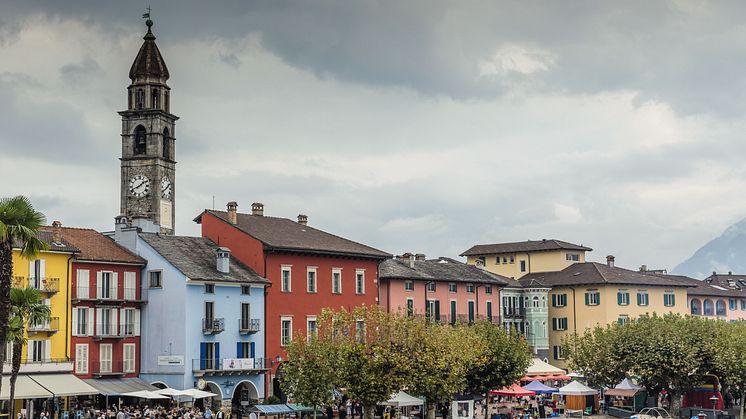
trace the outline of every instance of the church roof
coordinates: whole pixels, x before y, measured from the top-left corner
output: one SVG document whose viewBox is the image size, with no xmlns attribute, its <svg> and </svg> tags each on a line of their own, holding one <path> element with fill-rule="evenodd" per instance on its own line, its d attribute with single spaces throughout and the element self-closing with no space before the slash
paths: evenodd
<svg viewBox="0 0 746 419">
<path fill-rule="evenodd" d="M 166 80 L 170 77 L 169 72 L 161 54 L 155 42 L 155 37 L 151 30 L 153 23 L 150 19 L 146 23 L 148 27 L 148 31 L 144 37 L 144 41 L 131 67 L 129 74 L 129 78 L 134 81 L 137 77 L 148 76 L 162 78 Z"/>
</svg>

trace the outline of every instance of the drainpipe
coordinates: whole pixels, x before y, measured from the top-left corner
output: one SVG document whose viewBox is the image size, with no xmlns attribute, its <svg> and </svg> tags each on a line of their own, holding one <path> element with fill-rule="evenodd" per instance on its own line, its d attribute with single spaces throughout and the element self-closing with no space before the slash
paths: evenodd
<svg viewBox="0 0 746 419">
<path fill-rule="evenodd" d="M 577 304 L 576 303 L 576 291 L 574 287 L 571 287 L 571 288 L 573 295 L 573 323 L 574 327 L 573 334 L 576 339 L 577 337 L 577 325 L 576 308 Z"/>
<path fill-rule="evenodd" d="M 476 298 L 475 296 L 476 302 L 476 307 L 475 320 L 478 318 L 479 314 L 479 288 L 484 284 L 475 284 L 475 292 Z"/>
<path fill-rule="evenodd" d="M 66 328 L 68 327 L 69 317 L 69 312 L 70 308 L 69 306 L 70 302 L 71 282 L 71 262 L 73 255 L 71 254 L 68 259 L 67 264 L 67 277 L 66 292 L 67 294 L 65 304 L 66 309 L 65 314 L 65 320 Z M 72 334 L 68 332 L 70 332 L 72 327 L 70 324 L 70 329 L 67 329 L 65 335 L 65 353 L 69 361 L 70 358 L 70 350 L 69 346 L 68 337 Z"/>
</svg>

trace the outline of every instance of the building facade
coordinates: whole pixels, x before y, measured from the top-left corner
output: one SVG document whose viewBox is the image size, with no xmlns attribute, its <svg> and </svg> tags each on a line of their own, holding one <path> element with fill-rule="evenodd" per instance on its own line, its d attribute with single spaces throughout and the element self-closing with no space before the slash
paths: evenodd
<svg viewBox="0 0 746 419">
<path fill-rule="evenodd" d="M 379 269 L 379 282 L 380 304 L 389 312 L 413 316 L 423 316 L 432 321 L 447 324 L 464 323 L 485 320 L 500 324 L 500 289 L 506 285 L 506 278 L 446 257 L 428 260 L 422 255 L 405 254 L 382 262 Z"/>
<path fill-rule="evenodd" d="M 714 272 L 711 276 L 702 280 L 676 275 L 660 275 L 666 277 L 672 277 L 693 285 L 688 290 L 688 314 L 727 321 L 746 321 L 746 275 L 735 275 L 730 272 L 726 274 L 719 274 Z"/>
<path fill-rule="evenodd" d="M 144 260 L 95 230 L 64 227 L 57 225 L 52 228 L 65 240 L 80 250 L 72 261 L 70 296 L 71 309 L 70 350 L 75 375 L 81 378 L 103 378 L 138 377 L 140 361 L 140 310 L 144 303 L 140 285 L 142 268 L 145 264 Z"/>
<path fill-rule="evenodd" d="M 297 222 L 286 218 L 264 216 L 264 206 L 260 203 L 252 204 L 252 214 L 237 213 L 237 202 L 229 202 L 226 211 L 206 210 L 194 220 L 201 224 L 203 237 L 230 248 L 237 259 L 268 279 L 273 284 L 267 291 L 266 310 L 266 345 L 267 355 L 270 359 L 270 374 L 276 378 L 278 368 L 286 357 L 285 347 L 296 337 L 315 333 L 317 317 L 323 308 L 348 309 L 364 305 L 372 306 L 378 303 L 377 275 L 379 262 L 391 256 L 384 252 L 309 226 L 305 215 L 299 215 Z M 272 379 L 268 391 L 283 398 L 277 379 Z"/>
<path fill-rule="evenodd" d="M 232 257 L 230 249 L 218 245 L 206 238 L 176 236 L 140 232 L 120 217 L 113 235 L 116 240 L 129 248 L 147 261 L 143 274 L 147 303 L 142 310 L 141 323 L 142 352 L 140 377 L 150 384 L 182 390 L 197 387 L 221 396 L 212 400 L 236 408 L 244 401 L 264 399 L 264 376 L 267 369 L 264 341 L 265 288 L 270 283 L 254 271 Z"/>
</svg>

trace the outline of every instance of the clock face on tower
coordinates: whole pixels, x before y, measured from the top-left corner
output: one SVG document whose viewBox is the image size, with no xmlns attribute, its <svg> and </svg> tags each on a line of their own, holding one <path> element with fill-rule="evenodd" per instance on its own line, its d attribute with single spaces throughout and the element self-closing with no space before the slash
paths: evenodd
<svg viewBox="0 0 746 419">
<path fill-rule="evenodd" d="M 150 180 L 146 176 L 142 175 L 137 175 L 132 177 L 129 183 L 129 191 L 134 197 L 141 198 L 147 195 L 150 189 Z"/>
<path fill-rule="evenodd" d="M 162 198 L 166 199 L 170 199 L 172 194 L 172 184 L 168 177 L 163 177 L 161 181 L 161 194 Z"/>
</svg>

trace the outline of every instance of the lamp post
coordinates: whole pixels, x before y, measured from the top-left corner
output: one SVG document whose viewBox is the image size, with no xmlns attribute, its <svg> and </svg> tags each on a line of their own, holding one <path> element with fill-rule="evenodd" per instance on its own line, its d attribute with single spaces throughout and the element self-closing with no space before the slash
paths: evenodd
<svg viewBox="0 0 746 419">
<path fill-rule="evenodd" d="M 714 395 L 708 399 L 712 402 L 713 418 L 713 419 L 717 419 L 716 411 L 716 407 L 717 403 L 719 400 L 717 396 L 715 395 Z"/>
</svg>

